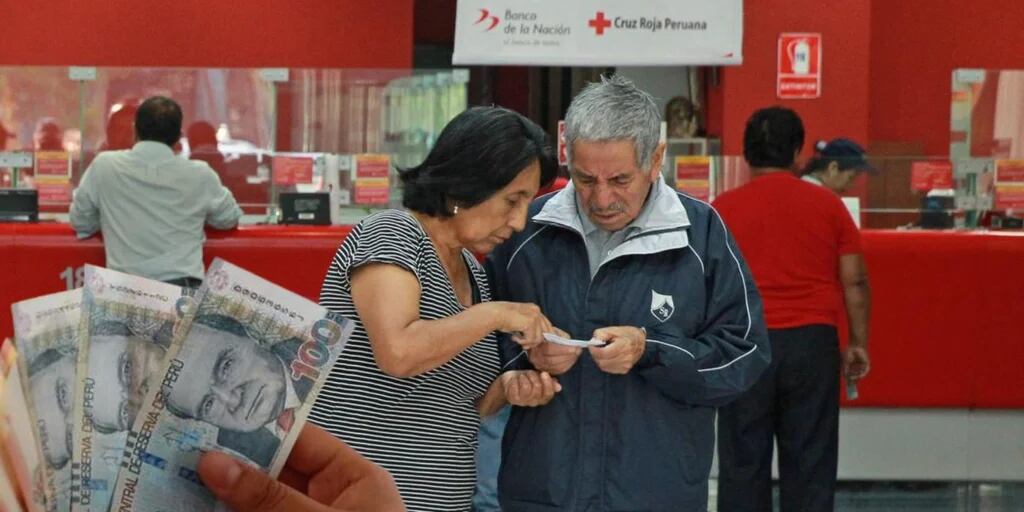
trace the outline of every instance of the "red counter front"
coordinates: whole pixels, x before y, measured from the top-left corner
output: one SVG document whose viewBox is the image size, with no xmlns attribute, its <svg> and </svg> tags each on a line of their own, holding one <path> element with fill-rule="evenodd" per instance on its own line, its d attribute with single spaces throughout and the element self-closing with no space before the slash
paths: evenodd
<svg viewBox="0 0 1024 512">
<path fill-rule="evenodd" d="M 863 231 L 863 243 L 872 285 L 874 302 L 871 329 L 872 374 L 859 388 L 861 398 L 848 406 L 1024 408 L 1024 275 L 1024 234 L 872 231 Z M 344 227 L 251 226 L 228 232 L 210 232 L 205 253 L 208 262 L 215 256 L 229 260 L 315 301 L 322 279 L 339 243 L 349 231 Z M 103 264 L 103 251 L 99 239 L 77 241 L 68 225 L 44 224 L 0 224 L 0 262 L 4 262 L 0 299 L 0 336 L 11 334 L 9 303 L 76 286 L 76 272 L 86 263 Z"/>
<path fill-rule="evenodd" d="M 870 338 L 873 370 L 860 388 L 861 398 L 856 405 L 888 406 L 1024 408 L 1024 233 L 976 233 L 867 231 L 862 236 L 873 296 Z"/>
<path fill-rule="evenodd" d="M 86 263 L 103 265 L 105 259 L 101 240 L 97 237 L 78 241 L 69 225 L 54 223 L 26 224 L 0 224 L 0 259 L 3 274 L 0 290 L 0 336 L 9 336 L 12 332 L 9 304 L 29 298 L 72 288 L 81 285 L 81 270 Z M 204 254 L 207 266 L 214 257 L 221 257 L 313 300 L 317 300 L 322 280 L 336 249 L 349 231 L 349 227 L 245 226 L 231 231 L 208 231 Z"/>
</svg>

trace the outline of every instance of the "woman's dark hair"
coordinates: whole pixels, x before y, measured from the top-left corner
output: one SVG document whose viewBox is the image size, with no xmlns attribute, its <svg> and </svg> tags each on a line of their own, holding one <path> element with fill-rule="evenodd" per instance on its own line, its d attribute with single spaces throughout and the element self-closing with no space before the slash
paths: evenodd
<svg viewBox="0 0 1024 512">
<path fill-rule="evenodd" d="M 473 107 L 459 114 L 446 125 L 424 162 L 417 166 L 400 170 L 399 174 L 403 187 L 403 205 L 408 209 L 431 216 L 451 217 L 453 206 L 472 207 L 486 200 L 513 181 L 524 169 L 535 161 L 539 162 L 541 171 L 540 187 L 548 186 L 556 176 L 557 164 L 545 133 L 539 126 L 516 112 L 500 107 Z"/>
<path fill-rule="evenodd" d="M 780 168 L 787 169 L 793 166 L 795 155 L 803 147 L 805 136 L 803 124 L 799 116 L 793 110 L 782 107 L 771 107 L 756 111 L 748 120 L 744 134 L 744 156 L 750 166 L 756 168 Z"/>
</svg>

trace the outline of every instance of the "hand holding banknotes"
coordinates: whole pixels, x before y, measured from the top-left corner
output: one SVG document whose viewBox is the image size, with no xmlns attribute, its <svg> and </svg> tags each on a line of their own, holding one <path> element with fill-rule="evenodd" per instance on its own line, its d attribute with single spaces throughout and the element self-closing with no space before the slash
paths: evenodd
<svg viewBox="0 0 1024 512">
<path fill-rule="evenodd" d="M 512 339 L 526 350 L 535 347 L 544 342 L 543 333 L 548 332 L 555 332 L 549 320 L 543 314 L 538 306 L 531 304 L 508 302 L 492 302 L 499 316 L 499 331 L 512 334 Z"/>
<path fill-rule="evenodd" d="M 598 367 L 604 372 L 614 374 L 627 374 L 643 355 L 646 345 L 646 335 L 644 331 L 638 328 L 629 326 L 613 326 L 595 330 L 592 338 L 608 342 L 604 347 L 592 347 L 588 349 Z"/>
<path fill-rule="evenodd" d="M 260 511 L 334 511 L 341 510 L 355 512 L 384 511 L 405 511 L 404 506 L 392 476 L 325 431 L 313 425 L 306 425 L 299 436 L 278 480 L 274 480 L 261 471 L 222 453 L 210 452 L 203 455 L 197 468 L 203 483 L 222 501 L 234 510 L 241 512 Z"/>
</svg>

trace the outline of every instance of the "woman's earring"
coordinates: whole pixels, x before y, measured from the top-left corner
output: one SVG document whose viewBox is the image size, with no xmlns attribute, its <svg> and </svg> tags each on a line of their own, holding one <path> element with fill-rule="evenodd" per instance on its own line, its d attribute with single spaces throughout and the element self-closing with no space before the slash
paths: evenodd
<svg viewBox="0 0 1024 512">
<path fill-rule="evenodd" d="M 453 209 L 453 215 L 457 215 L 459 210 L 459 208 L 456 204 Z"/>
</svg>

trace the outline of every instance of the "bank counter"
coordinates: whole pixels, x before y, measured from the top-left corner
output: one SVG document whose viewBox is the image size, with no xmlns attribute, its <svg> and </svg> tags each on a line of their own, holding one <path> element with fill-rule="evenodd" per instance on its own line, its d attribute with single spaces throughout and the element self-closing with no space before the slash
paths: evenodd
<svg viewBox="0 0 1024 512">
<path fill-rule="evenodd" d="M 1024 409 L 1024 233 L 864 230 L 863 243 L 873 291 L 871 331 L 872 373 L 859 389 L 860 399 L 843 405 L 854 407 L 898 407 Z M 79 241 L 67 224 L 41 223 L 37 224 L 0 224 L 0 257 L 4 274 L 0 291 L 0 335 L 9 336 L 12 331 L 9 303 L 81 285 L 82 265 L 104 263 L 102 242 L 97 238 Z M 215 257 L 224 258 L 315 301 L 323 278 L 338 245 L 351 228 L 347 227 L 245 226 L 227 232 L 209 231 L 205 254 L 208 263 Z"/>
</svg>

